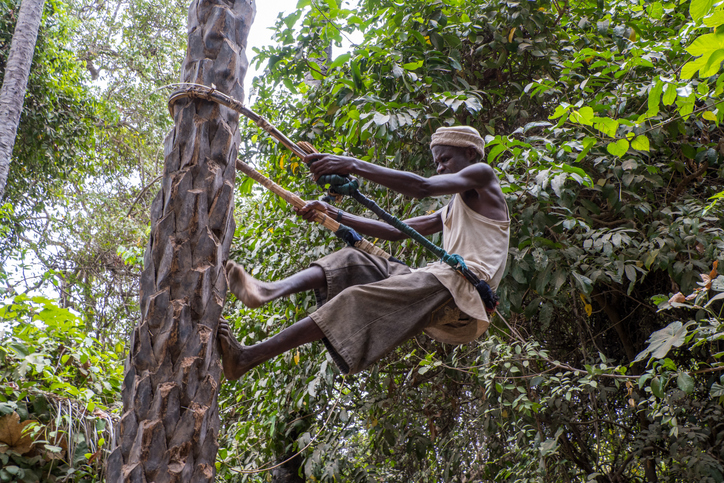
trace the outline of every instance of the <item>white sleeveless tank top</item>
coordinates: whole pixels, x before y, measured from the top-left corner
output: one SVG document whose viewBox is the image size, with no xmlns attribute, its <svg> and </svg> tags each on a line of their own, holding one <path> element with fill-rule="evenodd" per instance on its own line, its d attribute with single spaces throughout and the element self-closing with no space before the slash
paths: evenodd
<svg viewBox="0 0 724 483">
<path fill-rule="evenodd" d="M 479 278 L 488 282 L 492 289 L 496 290 L 503 276 L 507 259 L 509 240 L 510 219 L 503 221 L 493 220 L 478 213 L 467 206 L 460 195 L 456 195 L 450 203 L 442 208 L 443 234 L 443 247 L 448 253 L 462 255 L 466 264 Z M 451 323 L 450 317 L 432 317 L 437 321 L 425 329 L 426 333 L 433 338 L 442 342 L 456 344 L 466 343 L 477 338 L 485 332 L 489 325 L 488 316 L 480 296 L 471 283 L 444 262 L 437 261 L 417 270 L 432 273 L 451 293 L 458 309 L 469 317 L 462 316 L 459 320 Z"/>
</svg>

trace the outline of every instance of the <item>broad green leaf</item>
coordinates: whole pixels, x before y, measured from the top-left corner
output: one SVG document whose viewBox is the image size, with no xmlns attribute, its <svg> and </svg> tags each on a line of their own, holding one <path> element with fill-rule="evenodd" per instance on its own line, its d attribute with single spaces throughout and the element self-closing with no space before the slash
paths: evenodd
<svg viewBox="0 0 724 483">
<path fill-rule="evenodd" d="M 611 154 L 616 156 L 620 158 L 626 154 L 629 148 L 629 142 L 625 139 L 619 139 L 618 141 L 612 142 L 607 145 L 607 151 Z"/>
<path fill-rule="evenodd" d="M 569 118 L 572 122 L 576 122 L 584 125 L 591 126 L 593 122 L 594 113 L 592 108 L 588 106 L 583 106 L 580 110 L 572 112 Z"/>
<path fill-rule="evenodd" d="M 662 98 L 663 105 L 669 106 L 673 104 L 677 96 L 675 84 L 668 83 L 667 85 Z"/>
<path fill-rule="evenodd" d="M 678 373 L 677 382 L 678 387 L 687 394 L 691 394 L 694 390 L 695 384 L 694 379 L 687 373 L 682 371 Z"/>
<path fill-rule="evenodd" d="M 690 6 L 689 11 L 691 16 L 693 20 L 699 20 L 710 12 L 714 3 L 714 0 L 692 0 Z"/>
<path fill-rule="evenodd" d="M 615 137 L 619 126 L 619 122 L 613 119 L 606 117 L 596 117 L 593 121 L 594 127 L 603 133 L 611 137 Z"/>
<path fill-rule="evenodd" d="M 590 177 L 587 172 L 580 168 L 572 166 L 563 162 L 562 164 L 556 166 L 565 172 L 572 174 L 571 178 L 575 179 L 578 182 L 587 186 L 592 186 L 592 181 Z"/>
<path fill-rule="evenodd" d="M 350 53 L 346 53 L 338 56 L 329 66 L 329 70 L 331 70 L 344 64 L 351 58 L 351 54 Z"/>
<path fill-rule="evenodd" d="M 647 12 L 650 17 L 654 19 L 661 19 L 664 13 L 663 4 L 658 1 L 651 4 L 647 7 Z"/>
<path fill-rule="evenodd" d="M 717 32 L 703 35 L 695 39 L 690 46 L 686 48 L 686 51 L 693 56 L 698 56 L 713 52 L 724 47 L 724 33 Z"/>
<path fill-rule="evenodd" d="M 644 264 L 645 267 L 648 271 L 651 267 L 651 266 L 656 259 L 659 253 L 660 253 L 660 249 L 655 249 L 657 250 L 653 250 L 649 251 L 646 257 Z"/>
<path fill-rule="evenodd" d="M 412 30 L 410 33 L 415 37 L 422 46 L 427 47 L 427 42 L 425 38 L 421 33 L 416 30 Z"/>
<path fill-rule="evenodd" d="M 696 72 L 705 67 L 709 59 L 709 55 L 703 56 L 696 59 L 687 63 L 682 67 L 680 75 L 680 79 L 691 79 Z M 679 97 L 687 97 L 685 96 L 681 96 L 681 93 Z"/>
<path fill-rule="evenodd" d="M 292 28 L 296 22 L 297 22 L 300 17 L 302 13 L 302 10 L 298 10 L 283 19 L 284 22 L 288 28 Z"/>
<path fill-rule="evenodd" d="M 549 119 L 556 119 L 562 116 L 567 113 L 570 107 L 570 105 L 565 103 L 562 104 L 557 106 L 553 114 L 549 116 Z"/>
<path fill-rule="evenodd" d="M 365 86 L 361 76 L 360 63 L 353 60 L 350 65 L 354 84 L 356 90 L 363 90 Z"/>
<path fill-rule="evenodd" d="M 682 98 L 680 92 L 676 102 L 678 109 L 679 114 L 684 118 L 682 119 L 687 119 L 694 109 L 695 105 L 696 99 L 694 94 L 689 95 L 688 97 Z"/>
<path fill-rule="evenodd" d="M 596 139 L 592 137 L 586 137 L 583 141 L 583 149 L 576 159 L 577 163 L 583 160 L 589 152 L 596 142 Z"/>
<path fill-rule="evenodd" d="M 323 80 L 324 78 L 324 74 L 322 73 L 322 69 L 320 65 L 316 62 L 312 60 L 308 60 L 309 66 L 309 72 L 312 77 L 316 80 Z"/>
<path fill-rule="evenodd" d="M 649 152 L 650 148 L 649 138 L 644 135 L 638 135 L 631 143 L 631 148 L 636 150 Z"/>
<path fill-rule="evenodd" d="M 702 115 L 702 117 L 706 120 L 707 120 L 719 123 L 716 115 L 711 111 L 705 111 Z"/>
<path fill-rule="evenodd" d="M 407 70 L 415 70 L 423 66 L 424 61 L 420 59 L 420 61 L 411 62 L 403 64 L 402 67 Z"/>
<path fill-rule="evenodd" d="M 651 386 L 652 392 L 656 397 L 660 398 L 660 399 L 664 397 L 663 388 L 664 390 L 664 383 L 662 379 L 658 377 L 654 377 L 651 382 Z"/>
<path fill-rule="evenodd" d="M 700 74 L 699 74 L 701 78 L 705 78 L 710 77 L 717 74 L 720 70 L 722 61 L 724 61 L 724 49 L 719 49 L 711 54 L 708 60 L 705 65 L 701 69 Z M 703 83 L 699 86 L 704 86 L 708 88 L 708 84 Z"/>
<path fill-rule="evenodd" d="M 660 80 L 658 80 L 653 88 L 650 90 L 647 103 L 648 107 L 647 115 L 650 117 L 655 116 L 659 111 L 659 105 L 661 97 L 663 90 L 663 82 Z"/>
<path fill-rule="evenodd" d="M 492 148 L 488 155 L 488 163 L 493 163 L 499 155 L 507 149 L 507 147 L 506 146 L 501 144 L 496 146 Z"/>
<path fill-rule="evenodd" d="M 709 27 L 715 28 L 720 25 L 724 24 L 724 10 L 720 9 L 707 16 L 704 20 L 704 24 Z"/>
</svg>

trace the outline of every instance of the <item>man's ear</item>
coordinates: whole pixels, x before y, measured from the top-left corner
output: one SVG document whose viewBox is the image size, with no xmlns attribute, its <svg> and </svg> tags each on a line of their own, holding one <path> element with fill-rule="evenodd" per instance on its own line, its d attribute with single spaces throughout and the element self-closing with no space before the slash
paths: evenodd
<svg viewBox="0 0 724 483">
<path fill-rule="evenodd" d="M 479 156 L 477 150 L 469 146 L 465 148 L 465 154 L 470 163 L 475 163 L 479 161 Z"/>
</svg>

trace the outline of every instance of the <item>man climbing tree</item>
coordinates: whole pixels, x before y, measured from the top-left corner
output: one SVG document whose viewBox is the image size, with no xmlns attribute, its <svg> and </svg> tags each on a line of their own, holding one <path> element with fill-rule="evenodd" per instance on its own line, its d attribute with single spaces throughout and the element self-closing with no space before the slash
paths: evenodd
<svg viewBox="0 0 724 483">
<path fill-rule="evenodd" d="M 454 269 L 438 261 L 416 270 L 352 248 L 346 248 L 314 262 L 310 267 L 281 281 L 269 283 L 256 280 L 234 262 L 226 263 L 230 289 L 247 307 L 256 308 L 274 299 L 307 290 L 315 290 L 318 307 L 316 311 L 271 338 L 252 346 L 241 346 L 232 335 L 228 324 L 221 321 L 218 334 L 222 352 L 224 374 L 229 379 L 237 379 L 253 367 L 302 344 L 322 340 L 341 371 L 346 374 L 358 373 L 408 339 L 424 331 L 436 340 L 456 344 L 468 342 L 480 336 L 488 327 L 488 315 L 478 290 Z M 327 154 L 312 154 L 305 158 L 316 180 L 325 175 L 357 175 L 411 197 L 455 195 L 450 203 L 435 213 L 406 220 L 408 225 L 425 236 L 442 231 L 444 248 L 463 257 L 467 266 L 495 290 L 502 277 L 507 256 L 510 224 L 506 202 L 493 169 L 480 161 L 483 156 L 484 141 L 472 127 L 439 128 L 432 137 L 431 148 L 438 176 L 424 178 L 415 174 L 381 167 L 358 159 Z M 296 212 L 310 222 L 318 210 L 363 234 L 387 240 L 398 240 L 408 237 L 402 231 L 381 222 L 349 214 L 320 201 L 312 201 Z"/>
</svg>

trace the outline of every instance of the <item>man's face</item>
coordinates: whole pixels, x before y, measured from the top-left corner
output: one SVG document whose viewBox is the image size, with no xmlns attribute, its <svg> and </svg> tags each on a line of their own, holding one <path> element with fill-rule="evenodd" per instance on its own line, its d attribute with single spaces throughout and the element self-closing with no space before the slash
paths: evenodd
<svg viewBox="0 0 724 483">
<path fill-rule="evenodd" d="M 447 174 L 456 173 L 475 162 L 477 153 L 474 149 L 443 145 L 437 145 L 432 148 L 433 160 L 436 167 L 437 174 Z"/>
</svg>

